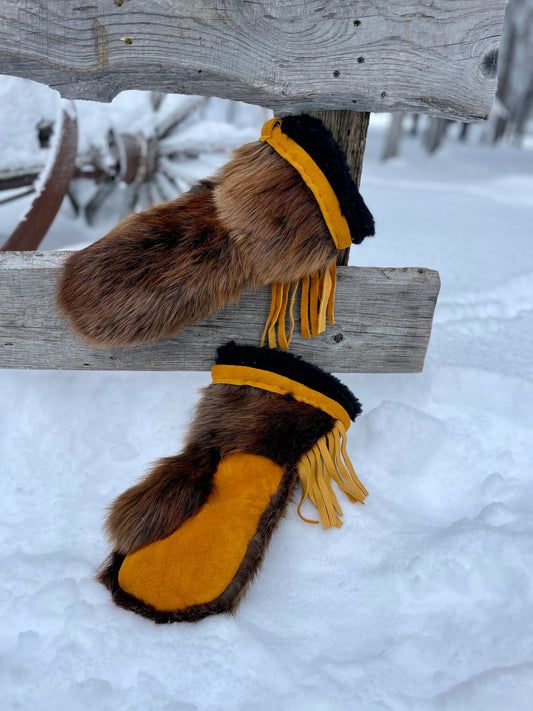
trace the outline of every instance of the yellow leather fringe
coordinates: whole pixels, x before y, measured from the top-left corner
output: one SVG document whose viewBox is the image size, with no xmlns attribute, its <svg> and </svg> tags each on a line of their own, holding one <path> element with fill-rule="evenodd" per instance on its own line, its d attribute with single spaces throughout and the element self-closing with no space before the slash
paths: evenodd
<svg viewBox="0 0 533 711">
<path fill-rule="evenodd" d="M 350 501 L 363 503 L 368 493 L 356 474 L 346 451 L 346 429 L 341 421 L 337 420 L 333 429 L 321 438 L 310 451 L 303 455 L 298 464 L 298 471 L 302 486 L 302 496 L 298 508 L 298 514 L 305 522 L 318 524 L 318 521 L 311 520 L 304 517 L 301 512 L 301 506 L 309 498 L 317 509 L 323 530 L 334 526 L 339 528 L 343 525 L 340 519 L 343 513 L 332 487 L 333 480 Z"/>
<path fill-rule="evenodd" d="M 301 302 L 301 333 L 304 338 L 309 338 L 317 336 L 326 330 L 326 317 L 330 324 L 334 324 L 334 308 L 336 281 L 336 265 L 334 261 L 330 266 L 323 270 L 301 280 L 302 287 Z M 271 308 L 260 343 L 262 348 L 267 338 L 269 347 L 276 348 L 279 342 L 279 349 L 288 350 L 294 328 L 294 304 L 300 281 L 285 283 L 273 283 L 272 287 Z M 286 333 L 285 323 L 287 306 L 289 311 L 290 325 L 289 334 Z M 289 294 L 292 287 L 292 295 L 289 303 Z"/>
<path fill-rule="evenodd" d="M 345 217 L 342 213 L 338 199 L 326 176 L 307 152 L 297 143 L 281 130 L 282 120 L 277 117 L 268 121 L 263 127 L 260 140 L 268 143 L 280 155 L 296 169 L 305 183 L 312 191 L 318 204 L 329 231 L 338 249 L 343 249 L 351 246 L 351 237 L 349 227 Z"/>
<path fill-rule="evenodd" d="M 343 526 L 340 517 L 343 513 L 332 487 L 333 480 L 350 501 L 363 503 L 368 492 L 357 476 L 347 453 L 346 446 L 347 430 L 350 425 L 350 418 L 345 409 L 335 400 L 296 381 L 273 372 L 245 366 L 229 365 L 215 365 L 212 369 L 213 383 L 221 383 L 237 385 L 247 385 L 263 389 L 283 395 L 289 393 L 297 400 L 309 404 L 322 410 L 331 416 L 335 421 L 333 429 L 318 440 L 314 447 L 302 456 L 297 466 L 300 479 L 302 483 L 302 497 L 297 511 L 302 520 L 311 523 L 319 523 L 302 516 L 301 506 L 309 498 L 318 510 L 320 521 L 324 529 Z"/>
</svg>

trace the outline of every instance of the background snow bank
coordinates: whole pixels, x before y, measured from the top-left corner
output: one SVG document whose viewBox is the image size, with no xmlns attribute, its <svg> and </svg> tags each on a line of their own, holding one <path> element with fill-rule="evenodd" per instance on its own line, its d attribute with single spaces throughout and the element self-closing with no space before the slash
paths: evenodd
<svg viewBox="0 0 533 711">
<path fill-rule="evenodd" d="M 325 532 L 298 520 L 294 508 L 274 536 L 262 572 L 235 617 L 217 617 L 195 624 L 159 626 L 113 606 L 106 590 L 93 581 L 94 570 L 108 553 L 100 529 L 107 504 L 140 476 L 154 459 L 176 453 L 208 373 L 0 372 L 0 436 L 3 482 L 0 565 L 0 679 L 3 709 L 127 709 L 276 711 L 399 710 L 473 711 L 530 710 L 533 696 L 533 453 L 533 368 L 531 364 L 533 321 L 533 256 L 530 244 L 533 209 L 531 154 L 450 143 L 435 158 L 426 158 L 415 144 L 404 143 L 405 158 L 383 166 L 377 159 L 384 138 L 378 122 L 369 136 L 361 189 L 377 220 L 377 237 L 352 250 L 352 263 L 385 266 L 421 266 L 439 269 L 443 283 L 425 369 L 422 375 L 342 375 L 364 405 L 364 414 L 350 430 L 349 454 L 370 494 L 365 507 L 344 505 L 344 528 Z M 78 225 L 68 213 L 54 223 L 53 244 L 71 243 Z"/>
</svg>

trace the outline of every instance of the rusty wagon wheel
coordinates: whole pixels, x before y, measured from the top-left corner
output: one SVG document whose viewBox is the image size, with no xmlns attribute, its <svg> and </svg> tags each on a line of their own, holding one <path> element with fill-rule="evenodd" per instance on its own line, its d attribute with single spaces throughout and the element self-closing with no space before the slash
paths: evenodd
<svg viewBox="0 0 533 711">
<path fill-rule="evenodd" d="M 50 142 L 46 165 L 40 155 L 43 165 L 3 172 L 0 160 L 0 191 L 9 191 L 6 198 L 0 198 L 0 205 L 32 195 L 33 199 L 25 215 L 1 249 L 6 250 L 34 250 L 40 245 L 66 195 L 75 211 L 89 226 L 108 219 L 109 205 L 116 220 L 157 203 L 173 199 L 186 190 L 198 179 L 197 159 L 222 154 L 248 140 L 255 140 L 256 129 L 236 128 L 235 121 L 237 102 L 224 101 L 223 120 L 210 121 L 214 99 L 197 96 L 184 96 L 151 92 L 142 96 L 140 107 L 141 121 L 139 130 L 125 130 L 125 126 L 134 124 L 132 110 L 123 106 L 99 105 L 102 121 L 97 127 L 94 143 L 87 144 L 86 106 L 78 106 L 78 119 L 73 102 L 62 102 L 56 122 L 35 123 L 41 144 Z M 265 121 L 265 116 L 258 117 L 258 123 Z"/>
<path fill-rule="evenodd" d="M 48 161 L 29 190 L 16 194 L 15 198 L 24 197 L 31 193 L 35 194 L 30 206 L 13 232 L 0 249 L 4 251 L 13 250 L 36 250 L 53 221 L 69 188 L 75 170 L 78 134 L 77 120 L 73 104 L 62 107 L 56 131 L 58 135 L 49 156 Z M 3 184 L 7 188 L 23 187 L 29 176 L 19 176 L 18 181 L 15 177 Z"/>
<path fill-rule="evenodd" d="M 190 187 L 189 181 L 179 176 L 176 165 L 186 152 L 188 158 L 197 158 L 200 151 L 172 150 L 172 142 L 184 122 L 209 101 L 206 97 L 182 97 L 176 106 L 167 108 L 166 104 L 172 103 L 165 94 L 153 92 L 149 95 L 153 116 L 152 127 L 149 131 L 145 130 L 132 133 L 123 131 L 114 127 L 109 130 L 108 139 L 108 147 L 114 169 L 103 172 L 97 178 L 98 188 L 83 209 L 88 224 L 95 224 L 106 202 L 115 195 L 118 188 L 122 188 L 121 202 L 124 206 L 124 215 L 138 210 L 145 209 L 154 203 L 172 199 Z"/>
</svg>

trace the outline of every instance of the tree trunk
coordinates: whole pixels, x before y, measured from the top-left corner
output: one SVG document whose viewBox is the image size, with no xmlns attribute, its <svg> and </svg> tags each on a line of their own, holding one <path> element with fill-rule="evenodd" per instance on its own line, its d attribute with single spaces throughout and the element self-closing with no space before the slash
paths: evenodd
<svg viewBox="0 0 533 711">
<path fill-rule="evenodd" d="M 381 160 L 384 161 L 399 155 L 399 148 L 402 135 L 402 127 L 404 115 L 403 113 L 396 113 L 391 114 L 389 126 L 387 133 L 386 140 L 383 152 L 381 156 Z"/>
</svg>

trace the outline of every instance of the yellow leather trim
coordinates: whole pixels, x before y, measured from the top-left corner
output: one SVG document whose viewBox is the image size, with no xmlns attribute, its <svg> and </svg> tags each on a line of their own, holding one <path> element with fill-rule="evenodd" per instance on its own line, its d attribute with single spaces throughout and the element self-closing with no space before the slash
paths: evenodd
<svg viewBox="0 0 533 711">
<path fill-rule="evenodd" d="M 245 555 L 250 541 L 256 532 L 260 519 L 278 488 L 284 469 L 266 457 L 243 453 L 233 453 L 222 460 L 215 474 L 213 491 L 199 511 L 168 537 L 150 544 L 125 558 L 119 572 L 119 585 L 126 592 L 159 610 L 180 610 L 198 604 L 208 603 L 220 596 L 232 581 Z"/>
<path fill-rule="evenodd" d="M 307 152 L 297 143 L 284 133 L 281 128 L 281 119 L 276 117 L 268 121 L 263 127 L 260 141 L 266 142 L 273 147 L 275 151 L 294 167 L 314 194 L 328 228 L 337 248 L 343 249 L 351 246 L 351 237 L 349 227 L 345 217 L 342 213 L 338 199 L 325 175 Z"/>
<path fill-rule="evenodd" d="M 351 423 L 348 413 L 337 401 L 296 381 L 272 372 L 250 367 L 234 365 L 214 365 L 211 371 L 213 383 L 220 383 L 238 385 L 247 385 L 283 395 L 290 393 L 296 400 L 307 403 L 324 411 L 336 420 L 340 420 L 347 430 Z"/>
</svg>

